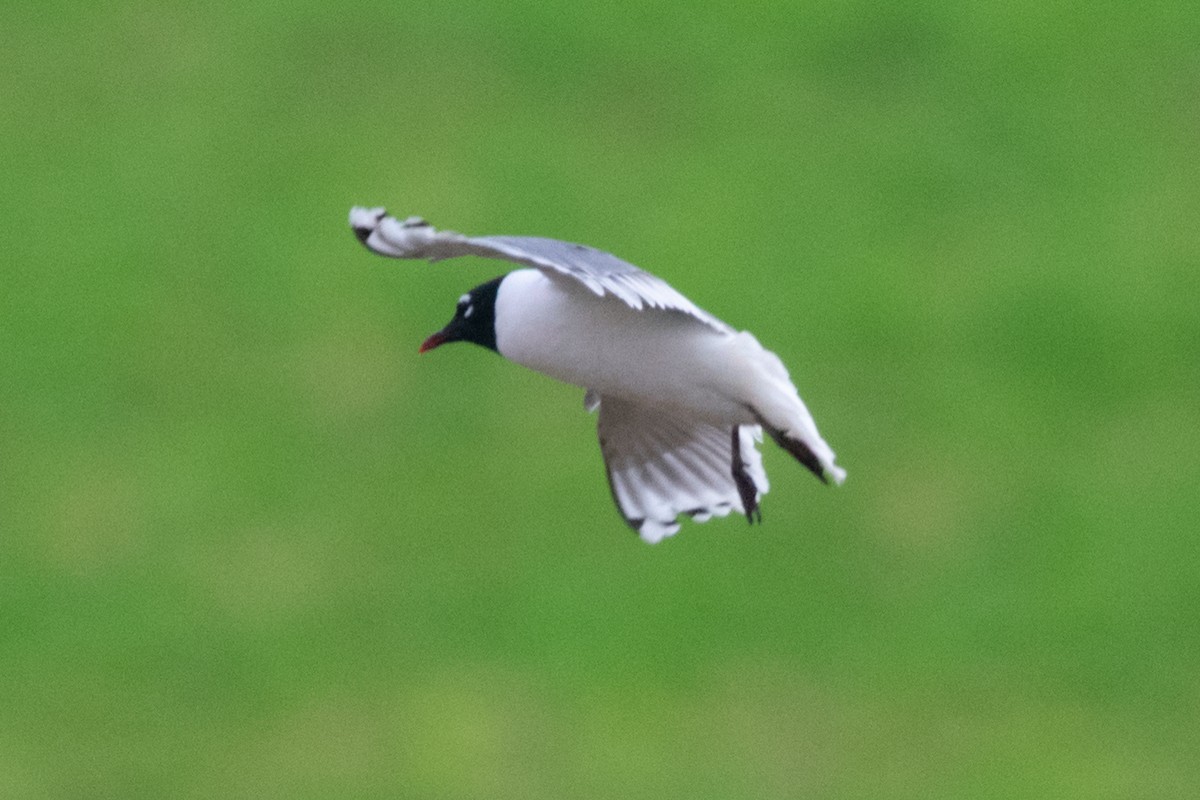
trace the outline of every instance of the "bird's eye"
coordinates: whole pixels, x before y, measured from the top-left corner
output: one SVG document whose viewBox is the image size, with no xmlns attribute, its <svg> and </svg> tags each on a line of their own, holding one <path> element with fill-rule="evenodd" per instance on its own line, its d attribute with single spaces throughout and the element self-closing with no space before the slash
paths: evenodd
<svg viewBox="0 0 1200 800">
<path fill-rule="evenodd" d="M 473 314 L 474 308 L 473 304 L 468 304 L 463 313 L 463 318 L 469 318 Z"/>
</svg>

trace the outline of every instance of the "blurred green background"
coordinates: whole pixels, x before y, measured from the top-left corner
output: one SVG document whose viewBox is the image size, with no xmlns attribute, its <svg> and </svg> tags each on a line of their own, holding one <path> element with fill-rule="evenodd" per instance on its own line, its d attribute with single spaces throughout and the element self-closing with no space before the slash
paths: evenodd
<svg viewBox="0 0 1200 800">
<path fill-rule="evenodd" d="M 1200 480 L 1200 15 L 1194 3 L 547 3 L 543 2 L 11 3 L 0 12 L 0 237 L 0 796 L 18 798 L 244 797 L 265 798 L 1153 798 L 1193 796 L 1200 783 Z M 355 243 L 344 221 L 351 204 L 381 205 L 465 232 L 545 235 L 601 246 L 649 269 L 782 355 L 850 478 L 842 490 L 825 489 L 772 446 L 764 526 L 732 519 L 691 526 L 657 548 L 639 543 L 613 510 L 582 394 L 465 345 L 417 359 L 416 345 L 448 319 L 460 292 L 502 271 L 495 262 L 405 263 L 373 258 Z"/>
</svg>

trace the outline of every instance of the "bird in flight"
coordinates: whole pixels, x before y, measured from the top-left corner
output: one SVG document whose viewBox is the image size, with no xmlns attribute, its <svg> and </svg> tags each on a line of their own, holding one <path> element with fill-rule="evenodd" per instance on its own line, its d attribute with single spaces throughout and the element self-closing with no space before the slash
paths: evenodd
<svg viewBox="0 0 1200 800">
<path fill-rule="evenodd" d="M 738 511 L 751 522 L 761 521 L 760 501 L 769 486 L 758 447 L 763 432 L 822 481 L 841 484 L 845 477 L 779 358 L 748 332 L 739 332 L 690 301 L 663 280 L 609 253 L 586 246 L 547 238 L 504 236 L 471 237 L 436 229 L 418 216 L 400 220 L 380 208 L 354 207 L 348 217 L 353 232 L 368 249 L 383 256 L 434 261 L 468 255 L 509 261 L 522 267 L 476 287 L 460 297 L 452 320 L 422 343 L 419 353 L 456 341 L 471 342 L 536 371 L 585 389 L 584 406 L 598 413 L 598 437 L 613 498 L 625 522 L 650 544 L 678 532 L 681 514 L 699 522 Z"/>
</svg>

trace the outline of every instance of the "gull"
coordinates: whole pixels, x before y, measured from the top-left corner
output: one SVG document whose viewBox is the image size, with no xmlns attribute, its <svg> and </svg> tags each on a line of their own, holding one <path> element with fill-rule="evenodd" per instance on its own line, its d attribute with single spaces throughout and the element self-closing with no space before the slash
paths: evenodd
<svg viewBox="0 0 1200 800">
<path fill-rule="evenodd" d="M 583 245 L 547 238 L 508 236 L 471 237 L 435 228 L 420 217 L 396 218 L 382 208 L 353 207 L 348 220 L 355 235 L 371 252 L 394 258 L 436 261 L 463 256 L 499 259 L 522 267 L 475 287 L 459 298 L 452 321 L 421 343 L 421 354 L 454 341 L 472 342 L 528 368 L 585 390 L 584 407 L 598 412 L 598 438 L 613 499 L 624 520 L 646 542 L 655 543 L 678 532 L 680 515 L 700 522 L 738 512 L 752 522 L 761 521 L 760 499 L 770 488 L 757 445 L 764 433 L 823 482 L 841 484 L 846 475 L 819 431 L 780 359 L 748 332 L 739 331 L 699 307 L 661 279 L 609 253 Z"/>
</svg>

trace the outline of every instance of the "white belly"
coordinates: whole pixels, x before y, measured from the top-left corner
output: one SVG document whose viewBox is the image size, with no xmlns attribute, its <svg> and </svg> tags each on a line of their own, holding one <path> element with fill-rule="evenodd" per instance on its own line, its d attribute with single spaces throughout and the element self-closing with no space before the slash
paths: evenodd
<svg viewBox="0 0 1200 800">
<path fill-rule="evenodd" d="M 536 270 L 517 270 L 502 282 L 496 301 L 497 350 L 506 358 L 559 380 L 627 400 L 674 408 L 719 423 L 747 424 L 756 421 L 750 406 L 764 376 L 755 356 L 764 352 L 751 335 L 719 332 L 681 312 L 632 309 L 613 296 L 598 297 L 570 279 L 555 280 Z"/>
</svg>

